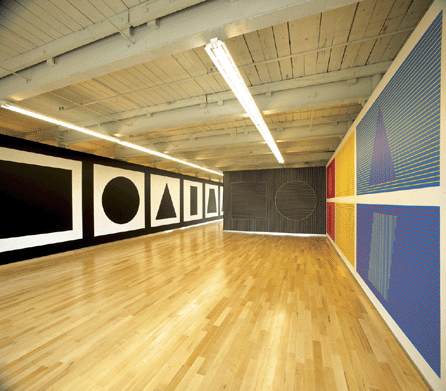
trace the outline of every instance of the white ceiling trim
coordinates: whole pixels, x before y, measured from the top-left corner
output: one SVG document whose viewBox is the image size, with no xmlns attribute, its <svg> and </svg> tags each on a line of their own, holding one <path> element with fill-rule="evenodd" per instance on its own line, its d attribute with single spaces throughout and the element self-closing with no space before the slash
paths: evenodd
<svg viewBox="0 0 446 391">
<path fill-rule="evenodd" d="M 362 103 L 366 101 L 373 91 L 372 76 L 357 79 L 356 83 L 352 84 L 345 81 L 341 81 L 276 92 L 267 97 L 265 94 L 256 96 L 255 100 L 260 111 L 267 114 L 300 109 L 304 107 L 353 103 Z M 96 130 L 110 135 L 118 133 L 123 136 L 145 132 L 155 129 L 193 125 L 193 124 L 212 121 L 219 119 L 238 118 L 246 117 L 246 113 L 238 101 L 234 99 L 226 101 L 222 106 L 217 103 L 208 104 L 205 108 L 191 106 L 178 109 L 174 111 L 159 112 L 151 117 L 138 117 L 128 126 L 115 122 L 104 125 Z M 64 139 L 64 143 L 69 144 L 85 141 L 89 141 L 92 139 L 80 134 L 68 133 Z"/>
<path fill-rule="evenodd" d="M 153 149 L 157 149 L 169 154 L 182 153 L 190 151 L 195 151 L 213 148 L 219 148 L 246 145 L 253 145 L 265 143 L 262 138 L 257 132 L 238 133 L 234 136 L 229 134 L 220 134 L 219 136 L 205 137 L 201 137 L 196 140 L 186 140 L 176 143 L 164 142 L 148 144 L 144 142 L 137 142 L 138 145 L 151 147 Z M 347 121 L 336 124 L 322 124 L 309 127 L 294 127 L 279 131 L 275 129 L 271 131 L 272 135 L 279 145 L 279 150 L 281 142 L 310 139 L 318 138 L 337 137 L 343 137 L 349 128 Z M 138 151 L 130 150 L 122 150 L 121 156 L 127 158 L 139 155 Z"/>
<path fill-rule="evenodd" d="M 391 61 L 381 63 L 348 69 L 319 74 L 292 79 L 249 87 L 249 90 L 253 96 L 269 93 L 274 93 L 280 91 L 291 90 L 310 86 L 362 78 L 368 76 L 381 75 L 385 73 L 392 63 Z M 80 126 L 90 127 L 109 123 L 111 119 L 117 121 L 139 117 L 162 112 L 175 110 L 191 106 L 204 105 L 221 101 L 226 101 L 236 99 L 231 90 L 226 92 L 204 95 L 176 101 L 118 113 L 78 122 L 75 123 Z"/>
<path fill-rule="evenodd" d="M 132 27 L 136 27 L 151 21 L 165 16 L 207 0 L 159 0 L 157 1 L 147 1 L 117 15 L 107 18 L 117 27 L 111 26 L 105 19 L 84 29 L 65 36 L 15 57 L 7 60 L 1 64 L 0 79 L 12 72 L 16 72 L 65 53 L 96 41 L 103 38 L 118 33 L 116 28 L 123 30 Z M 6 68 L 9 72 L 5 71 Z"/>
<path fill-rule="evenodd" d="M 0 80 L 0 99 L 18 101 L 61 88 L 96 77 L 169 55 L 205 45 L 213 38 L 225 39 L 326 11 L 357 2 L 356 0 L 285 0 L 278 1 L 264 0 L 244 0 L 231 3 L 226 0 L 210 0 L 163 18 L 158 29 L 150 29 L 147 25 L 135 28 L 134 35 L 135 45 L 130 44 L 119 35 L 115 34 L 57 57 L 57 65 L 49 68 L 46 63 L 40 63 L 22 71 L 22 75 L 31 80 L 27 82 L 11 75 Z"/>
</svg>

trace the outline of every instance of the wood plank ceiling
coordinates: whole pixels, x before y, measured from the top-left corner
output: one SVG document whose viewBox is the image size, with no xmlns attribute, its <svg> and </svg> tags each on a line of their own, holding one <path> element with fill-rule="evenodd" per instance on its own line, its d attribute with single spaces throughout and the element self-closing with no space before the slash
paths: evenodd
<svg viewBox="0 0 446 391">
<path fill-rule="evenodd" d="M 0 68 L 4 76 L 0 81 L 0 99 L 19 100 L 16 105 L 118 137 L 217 171 L 325 165 L 375 87 L 431 3 L 431 0 L 366 0 L 241 34 L 232 36 L 224 40 L 259 106 L 285 160 L 284 166 L 279 164 L 239 104 L 201 45 L 79 81 L 22 99 L 15 99 L 2 91 L 3 81 L 26 76 L 27 59 L 34 56 L 34 62 L 40 61 L 38 50 L 46 47 L 57 48 L 60 43 L 69 42 L 70 49 L 87 43 L 81 33 L 106 26 L 116 32 L 117 19 L 145 6 L 157 2 L 138 0 L 15 0 L 1 3 Z M 0 133 L 35 141 L 197 176 L 210 177 L 208 173 L 156 157 L 141 154 L 102 140 L 98 140 L 0 110 Z M 164 16 L 192 6 L 198 15 L 203 1 L 159 1 L 157 13 L 144 19 L 152 29 L 157 29 Z M 130 40 L 134 40 L 131 26 L 119 30 Z M 46 59 L 57 69 L 58 60 L 57 56 Z M 216 181 L 222 178 L 211 175 Z"/>
</svg>

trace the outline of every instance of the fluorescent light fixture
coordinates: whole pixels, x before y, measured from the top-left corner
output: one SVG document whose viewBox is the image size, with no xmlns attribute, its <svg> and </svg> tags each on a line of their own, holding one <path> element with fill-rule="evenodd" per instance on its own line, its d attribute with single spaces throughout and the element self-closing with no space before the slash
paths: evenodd
<svg viewBox="0 0 446 391">
<path fill-rule="evenodd" d="M 6 102 L 2 102 L 0 107 L 22 114 L 28 116 L 71 129 L 99 138 L 146 153 L 157 156 L 186 165 L 202 170 L 221 176 L 223 176 L 222 173 L 199 166 L 170 156 L 166 154 L 151 150 L 135 144 L 133 144 L 105 134 L 97 132 L 72 124 L 24 109 L 11 105 Z"/>
<path fill-rule="evenodd" d="M 202 167 L 173 157 L 169 155 L 148 149 L 144 147 L 124 141 L 122 141 L 118 140 L 118 143 L 122 145 L 149 154 L 157 156 L 173 161 L 186 165 L 202 170 L 221 176 L 223 176 L 223 173 L 222 173 Z"/>
<path fill-rule="evenodd" d="M 239 71 L 234 61 L 231 56 L 225 43 L 215 38 L 204 48 L 220 72 L 227 83 L 234 93 L 261 134 L 280 164 L 285 162 L 268 128 Z"/>
<path fill-rule="evenodd" d="M 110 136 L 84 128 L 62 121 L 43 115 L 11 105 L 5 102 L 2 102 L 1 107 L 9 110 L 41 120 L 58 125 L 71 129 L 79 131 L 86 134 L 104 139 L 113 142 L 119 143 L 119 140 Z"/>
</svg>

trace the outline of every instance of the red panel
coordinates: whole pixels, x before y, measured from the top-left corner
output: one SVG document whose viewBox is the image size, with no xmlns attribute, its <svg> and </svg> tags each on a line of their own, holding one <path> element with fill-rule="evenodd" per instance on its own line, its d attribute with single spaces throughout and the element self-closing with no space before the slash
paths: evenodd
<svg viewBox="0 0 446 391">
<path fill-rule="evenodd" d="M 335 196 L 335 159 L 333 159 L 327 168 L 327 198 L 334 198 Z"/>
<path fill-rule="evenodd" d="M 327 205 L 327 234 L 331 237 L 334 242 L 335 240 L 335 203 L 333 202 L 328 202 Z"/>
</svg>

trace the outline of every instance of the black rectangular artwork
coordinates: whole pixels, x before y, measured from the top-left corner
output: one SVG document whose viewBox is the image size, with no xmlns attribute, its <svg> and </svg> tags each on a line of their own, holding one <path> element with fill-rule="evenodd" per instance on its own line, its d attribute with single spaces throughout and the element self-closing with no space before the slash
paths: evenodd
<svg viewBox="0 0 446 391">
<path fill-rule="evenodd" d="M 190 186 L 190 215 L 193 216 L 197 215 L 198 213 L 198 188 L 195 186 Z"/>
<path fill-rule="evenodd" d="M 57 232 L 73 230 L 72 207 L 72 174 L 70 170 L 0 160 L 0 204 L 3 210 L 3 221 L 0 227 L 0 239 Z"/>
<path fill-rule="evenodd" d="M 231 184 L 231 195 L 232 217 L 234 219 L 267 219 L 267 182 L 239 182 Z"/>
</svg>

